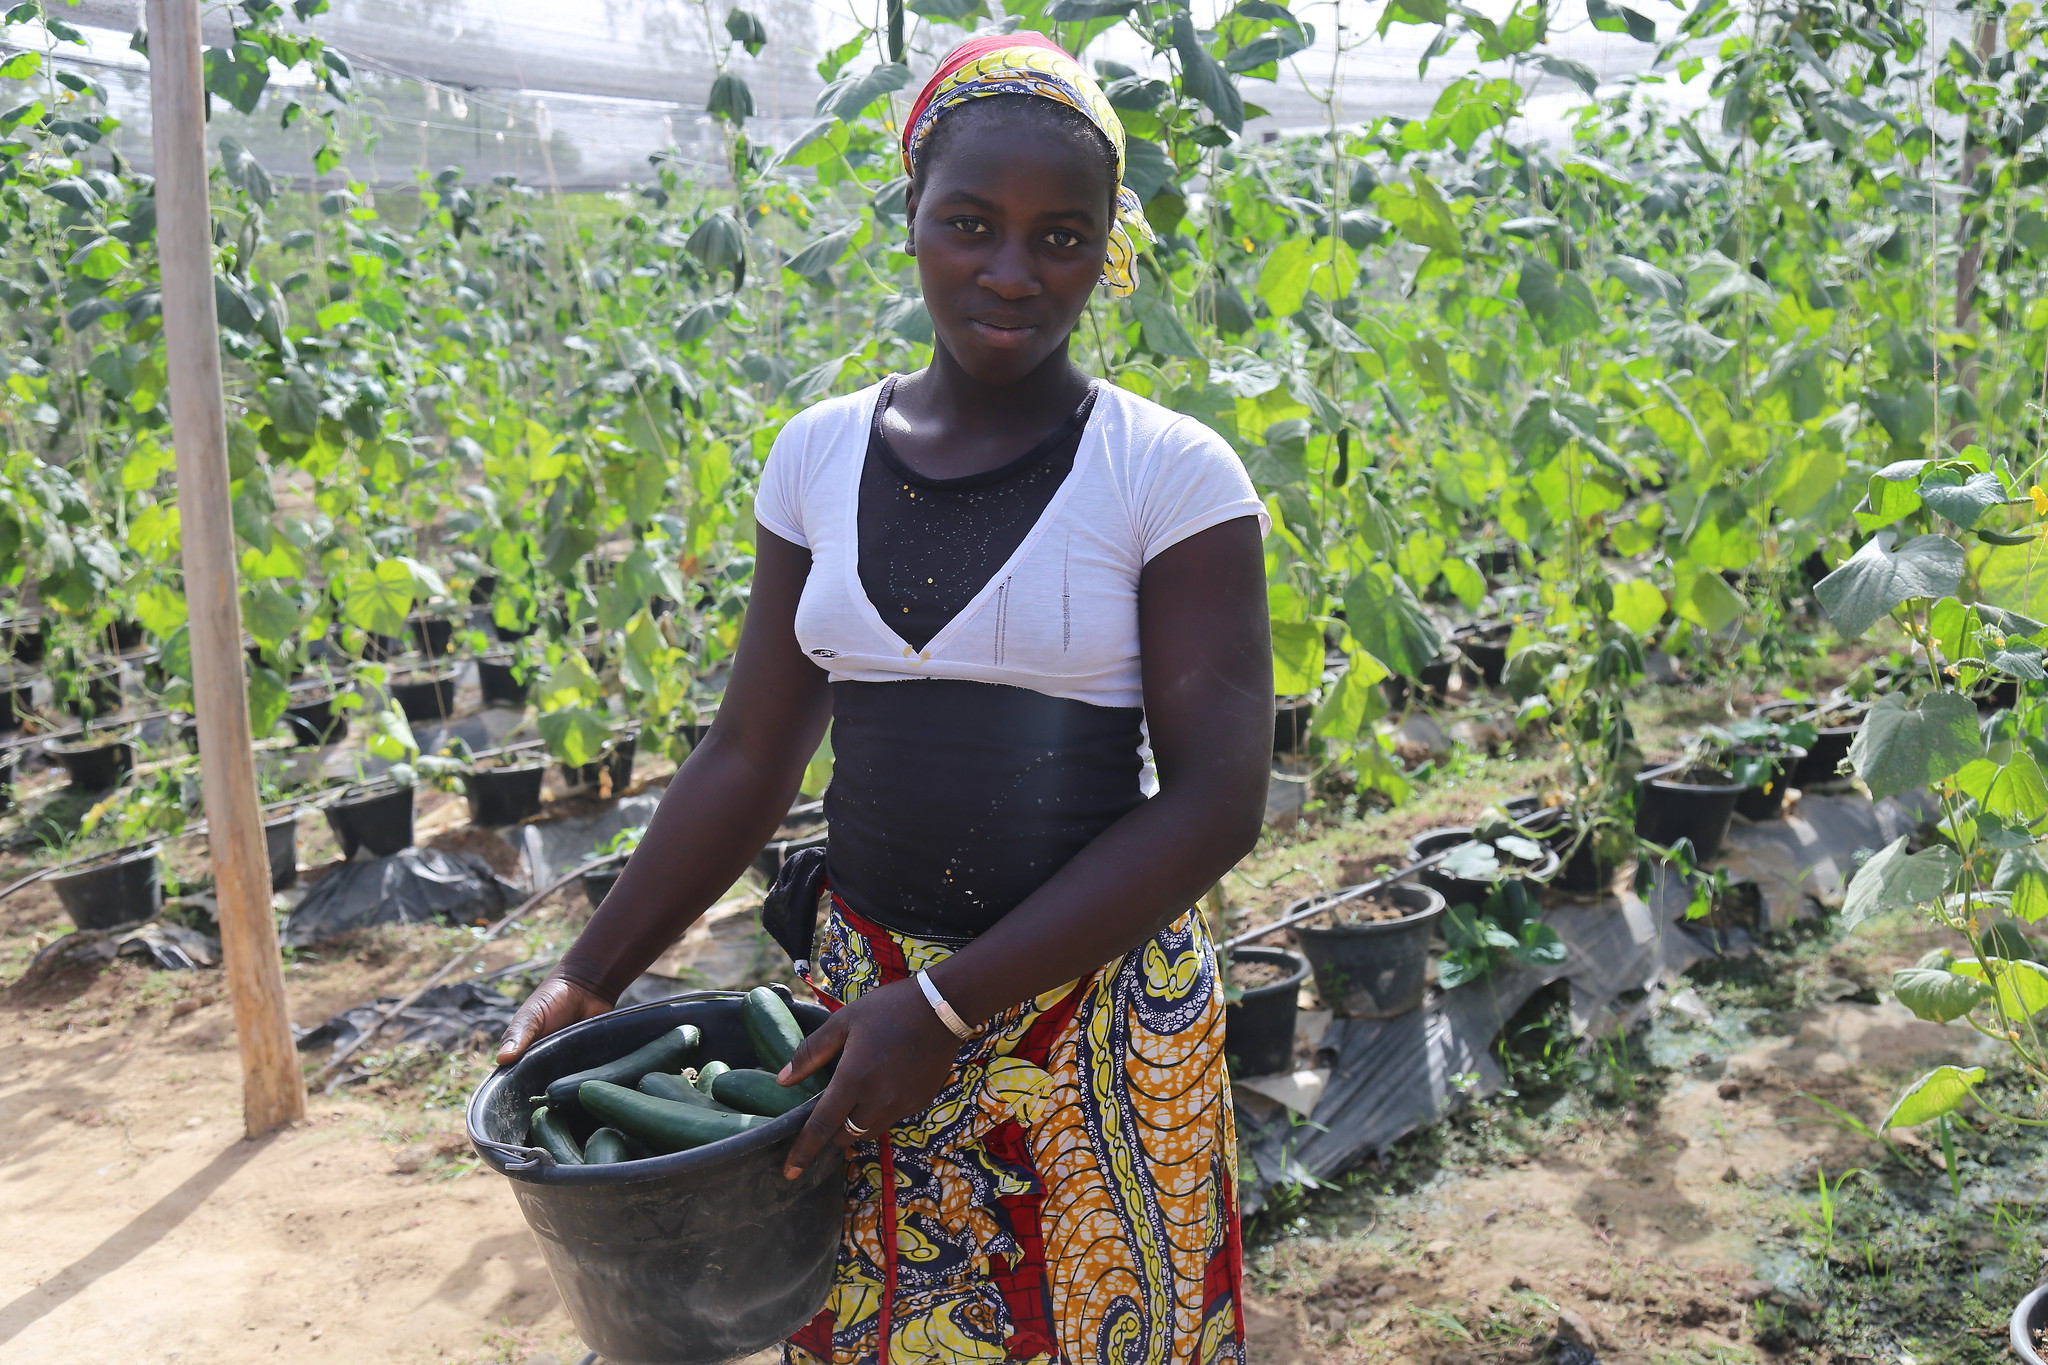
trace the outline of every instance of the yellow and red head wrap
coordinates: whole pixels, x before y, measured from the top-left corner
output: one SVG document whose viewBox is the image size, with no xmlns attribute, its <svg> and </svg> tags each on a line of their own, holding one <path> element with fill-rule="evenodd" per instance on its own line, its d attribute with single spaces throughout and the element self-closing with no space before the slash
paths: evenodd
<svg viewBox="0 0 2048 1365">
<path fill-rule="evenodd" d="M 1098 84 L 1077 61 L 1049 39 L 1033 32 L 975 38 L 954 49 L 937 69 L 916 100 L 904 125 L 902 141 L 905 173 L 914 177 L 918 152 L 940 116 L 968 100 L 991 95 L 1023 94 L 1049 98 L 1083 113 L 1106 136 L 1116 156 L 1118 183 L 1102 281 L 1120 298 L 1135 290 L 1135 252 L 1154 238 L 1135 193 L 1125 186 L 1125 139 L 1121 122 Z"/>
</svg>

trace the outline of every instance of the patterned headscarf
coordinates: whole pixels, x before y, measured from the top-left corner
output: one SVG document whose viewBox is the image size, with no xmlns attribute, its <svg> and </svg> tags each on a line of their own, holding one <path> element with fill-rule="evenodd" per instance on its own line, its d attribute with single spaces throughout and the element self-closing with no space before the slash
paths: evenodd
<svg viewBox="0 0 2048 1365">
<path fill-rule="evenodd" d="M 976 97 L 1021 93 L 1049 98 L 1081 112 L 1103 132 L 1116 154 L 1118 183 L 1102 281 L 1118 297 L 1130 295 L 1135 287 L 1136 250 L 1155 240 L 1136 194 L 1125 185 L 1125 138 L 1121 122 L 1098 84 L 1076 60 L 1043 35 L 1024 32 L 971 39 L 951 52 L 924 87 L 905 122 L 902 141 L 905 173 L 914 177 L 918 152 L 941 115 Z"/>
</svg>

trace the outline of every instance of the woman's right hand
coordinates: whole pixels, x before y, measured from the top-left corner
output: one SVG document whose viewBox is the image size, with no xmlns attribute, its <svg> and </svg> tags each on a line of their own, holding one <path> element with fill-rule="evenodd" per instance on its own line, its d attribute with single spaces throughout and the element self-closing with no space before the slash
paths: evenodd
<svg viewBox="0 0 2048 1365">
<path fill-rule="evenodd" d="M 500 1066 L 516 1061 L 534 1043 L 577 1022 L 608 1012 L 613 1003 L 561 977 L 552 975 L 542 982 L 516 1012 L 498 1047 L 496 1059 Z"/>
</svg>

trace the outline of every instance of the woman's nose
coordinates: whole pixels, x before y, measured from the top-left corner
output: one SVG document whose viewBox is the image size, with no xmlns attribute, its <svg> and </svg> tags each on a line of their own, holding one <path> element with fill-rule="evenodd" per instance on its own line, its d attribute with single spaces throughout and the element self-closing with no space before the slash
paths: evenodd
<svg viewBox="0 0 2048 1365">
<path fill-rule="evenodd" d="M 1028 243 L 1014 239 L 1000 246 L 987 260 L 977 282 L 1007 302 L 1034 296 L 1042 291 Z"/>
</svg>

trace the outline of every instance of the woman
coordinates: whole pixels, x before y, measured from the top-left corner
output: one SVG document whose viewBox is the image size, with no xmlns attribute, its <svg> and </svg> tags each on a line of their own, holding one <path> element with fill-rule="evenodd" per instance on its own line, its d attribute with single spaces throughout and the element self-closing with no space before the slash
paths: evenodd
<svg viewBox="0 0 2048 1365">
<path fill-rule="evenodd" d="M 785 1084 L 837 1063 L 785 1174 L 821 1159 L 848 1161 L 850 1209 L 834 1292 L 821 1315 L 785 1347 L 791 1362 L 1241 1362 L 1240 1268 L 1220 982 L 1200 916 L 1187 909 L 1254 844 L 1263 810 L 1273 711 L 1259 501 L 1229 445 L 1199 424 L 1082 374 L 1068 357 L 1069 337 L 1097 282 L 1128 294 L 1145 223 L 1122 178 L 1122 129 L 1094 81 L 1050 41 L 1024 34 L 971 41 L 948 57 L 904 127 L 910 241 L 937 339 L 929 368 L 808 409 L 781 432 L 762 476 L 754 582 L 735 667 L 714 727 L 678 774 L 612 895 L 507 1031 L 501 1061 L 553 1030 L 598 1013 L 737 878 L 785 813 L 830 718 L 837 765 L 827 798 L 831 900 L 809 949 L 813 987 L 836 1010 L 784 1073 Z"/>
</svg>

